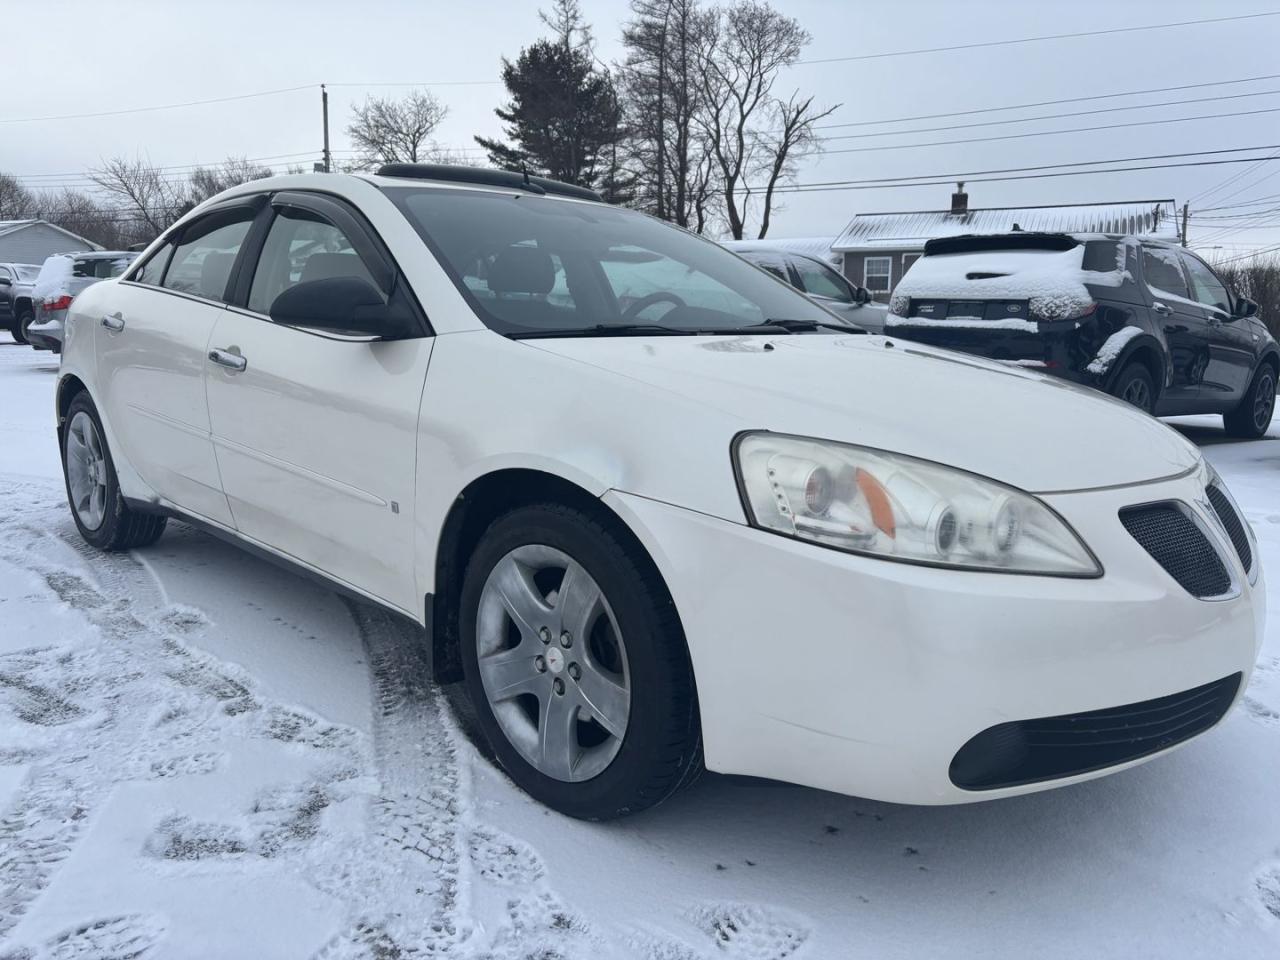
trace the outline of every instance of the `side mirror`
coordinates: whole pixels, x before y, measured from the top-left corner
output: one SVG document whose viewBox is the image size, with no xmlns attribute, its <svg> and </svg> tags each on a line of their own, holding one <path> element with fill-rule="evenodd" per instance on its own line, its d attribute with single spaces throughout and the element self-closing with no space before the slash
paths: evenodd
<svg viewBox="0 0 1280 960">
<path fill-rule="evenodd" d="M 12 280 L 7 277 L 0 277 L 0 287 L 12 287 Z"/>
<path fill-rule="evenodd" d="M 1257 314 L 1259 308 L 1257 302 L 1245 297 L 1238 297 L 1235 302 L 1234 316 L 1237 318 L 1245 318 L 1253 316 Z"/>
<path fill-rule="evenodd" d="M 337 332 L 385 337 L 397 335 L 390 310 L 382 295 L 372 284 L 363 278 L 349 276 L 327 278 L 299 283 L 287 289 L 277 297 L 270 307 L 269 314 L 274 322 L 292 326 L 307 327 Z"/>
<path fill-rule="evenodd" d="M 866 289 L 857 285 L 851 285 L 852 289 L 853 300 L 856 304 L 863 305 L 870 301 L 870 295 Z"/>
</svg>

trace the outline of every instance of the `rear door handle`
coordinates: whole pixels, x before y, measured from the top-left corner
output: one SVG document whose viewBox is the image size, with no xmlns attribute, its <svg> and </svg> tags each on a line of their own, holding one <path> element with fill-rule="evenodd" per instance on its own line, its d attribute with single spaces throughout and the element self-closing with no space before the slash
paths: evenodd
<svg viewBox="0 0 1280 960">
<path fill-rule="evenodd" d="M 214 349 L 209 352 L 208 357 L 210 361 L 234 371 L 241 372 L 247 368 L 247 359 L 237 353 L 222 349 Z"/>
<path fill-rule="evenodd" d="M 125 321 L 122 315 L 117 312 L 116 314 L 103 316 L 100 321 L 101 325 L 107 329 L 114 332 L 118 332 L 123 330 L 125 326 Z"/>
<path fill-rule="evenodd" d="M 1170 307 L 1162 303 L 1157 302 L 1153 304 L 1153 309 L 1158 313 L 1162 315 L 1171 315 L 1173 311 Z"/>
</svg>

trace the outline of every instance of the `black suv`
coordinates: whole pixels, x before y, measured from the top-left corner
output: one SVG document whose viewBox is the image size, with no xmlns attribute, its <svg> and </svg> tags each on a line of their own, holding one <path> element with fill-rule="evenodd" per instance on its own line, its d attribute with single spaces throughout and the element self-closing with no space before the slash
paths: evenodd
<svg viewBox="0 0 1280 960">
<path fill-rule="evenodd" d="M 1257 303 L 1234 295 L 1205 262 L 1187 250 L 1165 242 L 1134 236 L 1013 232 L 1008 234 L 932 239 L 892 294 L 886 334 L 1020 364 L 1106 391 L 1156 415 L 1220 413 L 1230 435 L 1248 438 L 1261 437 L 1269 426 L 1275 402 L 1280 349 L 1257 314 Z"/>
</svg>

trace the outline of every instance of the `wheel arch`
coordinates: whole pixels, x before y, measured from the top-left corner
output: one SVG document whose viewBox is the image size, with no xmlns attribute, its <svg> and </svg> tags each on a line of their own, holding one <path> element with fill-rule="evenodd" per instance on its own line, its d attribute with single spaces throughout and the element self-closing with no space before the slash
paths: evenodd
<svg viewBox="0 0 1280 960">
<path fill-rule="evenodd" d="M 1147 368 L 1151 376 L 1155 391 L 1153 402 L 1158 401 L 1167 383 L 1167 371 L 1162 346 L 1154 336 L 1144 333 L 1129 342 L 1107 371 L 1104 386 L 1105 392 L 1112 392 L 1123 370 L 1132 362 L 1140 362 Z"/>
<path fill-rule="evenodd" d="M 459 601 L 467 562 L 483 534 L 496 518 L 520 506 L 549 502 L 575 507 L 603 522 L 638 552 L 637 556 L 652 567 L 669 599 L 672 593 L 649 550 L 623 517 L 598 496 L 582 486 L 556 474 L 533 468 L 513 467 L 494 470 L 473 479 L 455 498 L 442 524 L 435 553 L 433 593 L 426 595 L 425 620 L 430 671 L 436 682 L 447 683 L 462 679 L 460 650 Z"/>
<path fill-rule="evenodd" d="M 75 397 L 82 393 L 88 393 L 88 387 L 80 377 L 72 373 L 61 375 L 56 392 L 56 402 L 57 428 L 60 444 L 67 414 Z"/>
<path fill-rule="evenodd" d="M 1274 373 L 1280 378 L 1280 350 L 1273 345 L 1264 351 L 1257 364 L 1254 370 L 1254 374 L 1265 364 L 1271 366 Z"/>
</svg>

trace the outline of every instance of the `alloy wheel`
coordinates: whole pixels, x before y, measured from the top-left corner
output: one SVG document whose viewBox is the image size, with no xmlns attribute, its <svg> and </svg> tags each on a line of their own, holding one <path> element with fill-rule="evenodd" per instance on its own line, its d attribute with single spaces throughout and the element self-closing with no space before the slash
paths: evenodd
<svg viewBox="0 0 1280 960">
<path fill-rule="evenodd" d="M 1276 400 L 1276 392 L 1275 379 L 1269 371 L 1264 371 L 1260 376 L 1254 399 L 1253 412 L 1255 427 L 1264 432 L 1270 424 Z"/>
<path fill-rule="evenodd" d="M 581 565 L 561 550 L 545 545 L 530 544 L 513 549 L 495 565 L 482 588 L 477 618 L 476 640 L 479 671 L 487 700 L 499 727 L 516 751 L 542 774 L 565 783 L 588 780 L 604 771 L 616 756 L 626 734 L 631 705 L 630 672 L 623 638 L 614 614 L 599 585 Z"/>
<path fill-rule="evenodd" d="M 1139 378 L 1135 378 L 1126 385 L 1122 395 L 1123 400 L 1147 412 L 1151 411 L 1151 395 L 1147 383 Z"/>
<path fill-rule="evenodd" d="M 66 456 L 66 467 L 72 506 L 85 529 L 97 530 L 105 518 L 107 486 L 107 463 L 104 453 L 104 447 L 93 419 L 83 409 L 74 415 L 67 429 Z"/>
</svg>

